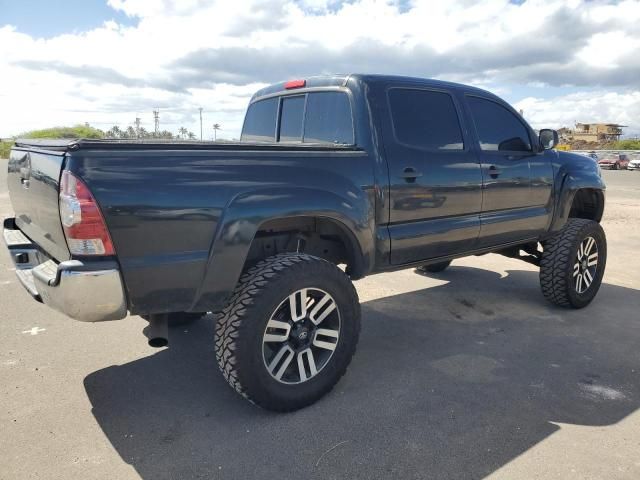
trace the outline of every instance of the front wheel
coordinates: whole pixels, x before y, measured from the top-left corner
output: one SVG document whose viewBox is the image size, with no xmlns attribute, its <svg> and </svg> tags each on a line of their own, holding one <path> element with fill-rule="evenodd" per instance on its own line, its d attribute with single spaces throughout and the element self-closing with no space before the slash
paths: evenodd
<svg viewBox="0 0 640 480">
<path fill-rule="evenodd" d="M 585 219 L 570 218 L 563 229 L 543 244 L 543 252 L 540 264 L 540 282 L 543 294 L 551 302 L 564 307 L 581 308 L 589 304 L 598 292 L 603 278 L 606 263 L 607 247 L 605 234 L 600 224 L 594 221 Z"/>
<path fill-rule="evenodd" d="M 360 329 L 360 308 L 357 294 L 349 278 L 336 266 L 322 259 L 304 254 L 281 254 L 263 260 L 243 274 L 228 304 L 218 318 L 215 335 L 216 355 L 219 366 L 226 380 L 237 392 L 266 409 L 277 411 L 291 411 L 310 405 L 331 390 L 345 372 L 355 351 Z"/>
</svg>

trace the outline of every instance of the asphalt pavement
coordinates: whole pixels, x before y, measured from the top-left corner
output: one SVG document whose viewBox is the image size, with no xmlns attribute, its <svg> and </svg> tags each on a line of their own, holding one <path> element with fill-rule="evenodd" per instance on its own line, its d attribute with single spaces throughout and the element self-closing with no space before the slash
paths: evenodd
<svg viewBox="0 0 640 480">
<path fill-rule="evenodd" d="M 640 246 L 640 172 L 604 172 L 608 187 L 604 226 L 609 242 L 609 260 L 602 289 L 591 307 L 574 312 L 549 305 L 540 294 L 537 270 L 529 264 L 495 255 L 456 260 L 446 272 L 425 277 L 412 270 L 372 276 L 356 283 L 362 303 L 363 326 L 358 351 L 345 377 L 333 392 L 311 407 L 291 414 L 272 414 L 247 403 L 230 389 L 217 370 L 213 350 L 213 319 L 208 317 L 191 326 L 171 330 L 171 347 L 158 350 L 148 347 L 141 331 L 146 322 L 138 317 L 95 325 L 73 321 L 32 300 L 19 284 L 6 251 L 0 247 L 0 479 L 270 479 L 384 479 L 575 478 L 640 479 Z M 11 215 L 4 168 L 0 163 L 0 216 Z"/>
</svg>

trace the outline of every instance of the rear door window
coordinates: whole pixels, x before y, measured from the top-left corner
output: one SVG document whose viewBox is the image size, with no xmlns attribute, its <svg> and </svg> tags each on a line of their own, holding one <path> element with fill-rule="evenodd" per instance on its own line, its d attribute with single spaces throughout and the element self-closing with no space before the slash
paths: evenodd
<svg viewBox="0 0 640 480">
<path fill-rule="evenodd" d="M 313 143 L 354 144 L 354 139 L 351 108 L 347 94 L 342 92 L 313 92 L 308 95 L 304 133 L 304 142 Z"/>
<path fill-rule="evenodd" d="M 469 104 L 482 150 L 489 151 L 532 151 L 531 142 L 527 130 L 521 121 L 511 112 L 503 106 L 493 101 L 470 95 L 467 99 Z"/>
<path fill-rule="evenodd" d="M 241 137 L 241 140 L 245 142 L 275 142 L 276 123 L 278 107 L 278 98 L 271 98 L 253 103 L 249 106 L 246 114 Z"/>
<path fill-rule="evenodd" d="M 463 150 L 464 144 L 458 116 L 451 96 L 447 93 L 435 91 L 405 88 L 391 88 L 388 94 L 394 133 L 397 141 L 407 146 L 429 150 Z"/>
</svg>

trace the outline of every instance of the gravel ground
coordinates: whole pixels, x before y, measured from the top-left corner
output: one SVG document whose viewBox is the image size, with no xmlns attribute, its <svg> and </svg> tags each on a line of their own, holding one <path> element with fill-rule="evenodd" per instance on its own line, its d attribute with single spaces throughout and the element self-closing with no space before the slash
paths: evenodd
<svg viewBox="0 0 640 480">
<path fill-rule="evenodd" d="M 149 349 L 140 331 L 146 323 L 138 317 L 101 324 L 76 323 L 31 300 L 15 279 L 7 252 L 0 247 L 0 479 L 119 479 L 264 478 L 373 479 L 577 478 L 640 479 L 640 311 L 638 247 L 640 243 L 640 172 L 604 172 L 609 187 L 604 225 L 609 241 L 609 260 L 603 286 L 593 305 L 581 311 L 566 311 L 547 304 L 539 291 L 537 271 L 532 265 L 494 255 L 457 260 L 446 272 L 428 277 L 410 270 L 370 277 L 356 283 L 363 308 L 363 328 L 359 349 L 347 374 L 331 394 L 310 408 L 282 416 L 263 411 L 240 399 L 225 383 L 215 365 L 212 346 L 213 326 L 210 317 L 190 327 L 172 331 L 171 349 Z M 0 216 L 11 215 L 4 170 L 0 168 Z"/>
</svg>

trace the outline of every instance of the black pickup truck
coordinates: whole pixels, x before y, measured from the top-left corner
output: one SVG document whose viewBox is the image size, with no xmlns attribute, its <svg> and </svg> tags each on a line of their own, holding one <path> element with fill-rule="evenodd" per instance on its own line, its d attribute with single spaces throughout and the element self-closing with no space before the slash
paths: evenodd
<svg viewBox="0 0 640 480">
<path fill-rule="evenodd" d="M 600 288 L 606 260 L 606 238 L 599 223 L 603 214 L 605 186 L 594 159 L 554 150 L 558 135 L 552 130 L 534 131 L 512 107 L 491 93 L 464 85 L 414 78 L 368 75 L 341 75 L 283 82 L 258 91 L 249 102 L 240 143 L 174 143 L 82 140 L 72 141 L 18 141 L 10 154 L 8 184 L 15 217 L 4 221 L 4 237 L 22 283 L 34 298 L 80 321 L 105 321 L 138 314 L 150 321 L 146 330 L 151 346 L 167 345 L 167 324 L 197 318 L 210 311 L 216 318 L 215 354 L 224 377 L 241 395 L 266 408 L 283 412 L 307 406 L 329 391 L 344 374 L 356 347 L 360 326 L 359 299 L 351 281 L 375 273 L 417 266 L 427 272 L 443 271 L 454 258 L 495 252 L 539 265 L 542 294 L 560 307 L 584 308 Z"/>
</svg>

